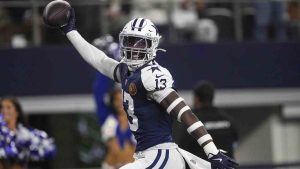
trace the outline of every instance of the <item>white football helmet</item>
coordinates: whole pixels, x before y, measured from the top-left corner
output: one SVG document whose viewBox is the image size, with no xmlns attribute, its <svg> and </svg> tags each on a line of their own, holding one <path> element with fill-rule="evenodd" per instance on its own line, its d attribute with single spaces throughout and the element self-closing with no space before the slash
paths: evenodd
<svg viewBox="0 0 300 169">
<path fill-rule="evenodd" d="M 158 32 L 156 26 L 148 19 L 140 18 L 136 18 L 127 23 L 119 35 L 119 39 L 122 59 L 133 71 L 137 68 L 154 59 L 156 55 L 157 48 L 159 44 L 159 41 L 161 37 Z"/>
</svg>

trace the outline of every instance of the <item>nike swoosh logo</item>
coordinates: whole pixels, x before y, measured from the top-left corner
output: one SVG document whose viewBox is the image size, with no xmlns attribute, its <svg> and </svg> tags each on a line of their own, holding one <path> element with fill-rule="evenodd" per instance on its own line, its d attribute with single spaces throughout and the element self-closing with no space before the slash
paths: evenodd
<svg viewBox="0 0 300 169">
<path fill-rule="evenodd" d="M 218 159 L 211 159 L 217 161 L 222 162 L 222 159 L 220 158 L 216 158 Z"/>
<path fill-rule="evenodd" d="M 159 78 L 163 76 L 164 75 L 158 75 L 160 76 L 156 75 L 156 78 Z"/>
</svg>

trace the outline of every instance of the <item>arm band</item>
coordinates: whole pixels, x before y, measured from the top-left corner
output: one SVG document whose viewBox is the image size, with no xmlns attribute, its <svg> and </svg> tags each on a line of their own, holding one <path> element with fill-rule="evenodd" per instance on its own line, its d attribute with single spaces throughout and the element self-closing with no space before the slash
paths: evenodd
<svg viewBox="0 0 300 169">
<path fill-rule="evenodd" d="M 204 125 L 203 124 L 201 121 L 198 121 L 196 122 L 187 128 L 187 132 L 190 134 L 195 130 Z"/>
<path fill-rule="evenodd" d="M 197 140 L 197 142 L 201 145 L 206 142 L 210 140 L 212 140 L 212 138 L 210 134 L 205 134 L 207 135 L 204 135 Z"/>
<path fill-rule="evenodd" d="M 167 112 L 170 113 L 174 108 L 176 106 L 182 101 L 183 101 L 183 98 L 180 97 L 178 98 L 171 103 L 167 109 Z"/>
<path fill-rule="evenodd" d="M 179 112 L 177 116 L 178 123 L 179 122 L 181 122 L 181 118 L 182 114 L 188 110 L 190 110 L 189 106 L 186 106 L 182 108 Z"/>
</svg>

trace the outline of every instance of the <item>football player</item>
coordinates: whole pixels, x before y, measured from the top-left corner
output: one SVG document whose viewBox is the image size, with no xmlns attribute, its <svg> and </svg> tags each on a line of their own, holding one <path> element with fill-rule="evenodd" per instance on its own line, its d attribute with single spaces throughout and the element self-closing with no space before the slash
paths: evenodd
<svg viewBox="0 0 300 169">
<path fill-rule="evenodd" d="M 130 128 L 137 142 L 135 157 L 135 161 L 124 166 L 120 169 L 148 169 L 152 168 L 167 169 L 185 169 L 185 164 L 182 156 L 178 150 L 178 146 L 173 142 L 171 134 L 171 116 L 176 117 L 177 120 L 185 124 L 188 133 L 192 135 L 203 148 L 210 162 L 212 168 L 225 169 L 231 169 L 236 167 L 237 163 L 222 153 L 215 145 L 212 138 L 208 133 L 202 123 L 193 113 L 189 107 L 173 88 L 173 78 L 167 69 L 159 65 L 155 60 L 160 38 L 161 38 L 156 27 L 150 20 L 142 18 L 136 18 L 127 23 L 119 35 L 119 39 L 122 61 L 118 62 L 106 56 L 105 53 L 90 44 L 77 32 L 75 24 L 75 13 L 73 8 L 68 24 L 64 25 L 61 29 L 83 58 L 87 62 L 100 72 L 119 83 L 121 83 L 123 92 L 123 105 L 127 115 Z"/>
</svg>

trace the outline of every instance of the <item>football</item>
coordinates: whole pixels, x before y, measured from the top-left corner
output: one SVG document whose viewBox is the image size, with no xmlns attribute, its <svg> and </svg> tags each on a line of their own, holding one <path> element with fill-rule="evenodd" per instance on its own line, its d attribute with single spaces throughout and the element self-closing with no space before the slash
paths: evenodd
<svg viewBox="0 0 300 169">
<path fill-rule="evenodd" d="M 61 27 L 67 24 L 70 17 L 71 11 L 71 6 L 67 1 L 61 0 L 55 0 L 51 2 L 45 7 L 45 8 L 43 12 L 43 19 L 45 24 L 51 27 L 55 27 L 56 28 Z"/>
</svg>

